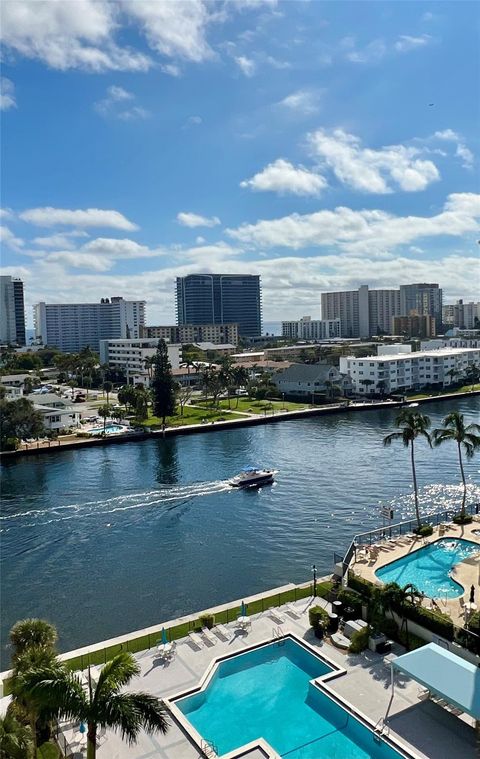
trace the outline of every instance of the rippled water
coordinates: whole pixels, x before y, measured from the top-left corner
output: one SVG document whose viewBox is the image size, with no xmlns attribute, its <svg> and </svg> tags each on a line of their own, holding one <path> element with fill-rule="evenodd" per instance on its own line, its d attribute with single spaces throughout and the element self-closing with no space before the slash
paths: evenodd
<svg viewBox="0 0 480 759">
<path fill-rule="evenodd" d="M 379 505 L 393 506 L 396 520 L 413 512 L 408 453 L 398 444 L 384 450 L 381 439 L 392 430 L 395 411 L 369 411 L 191 436 L 86 449 L 17 460 L 2 465 L 2 513 L 0 518 L 2 605 L 1 638 L 3 651 L 10 625 L 19 618 L 32 615 L 48 618 L 58 626 L 63 650 L 133 630 L 212 605 L 289 582 L 308 579 L 312 562 L 323 572 L 331 571 L 333 551 L 345 549 L 354 533 L 381 525 Z M 455 446 L 448 444 L 432 451 L 421 442 L 416 453 L 423 511 L 434 511 L 460 501 L 461 493 Z M 278 468 L 277 483 L 259 490 L 229 489 L 227 480 L 250 462 Z M 471 499 L 479 500 L 479 457 L 465 464 Z M 473 422 L 479 418 L 480 402 L 473 397 L 455 404 Z M 426 408 L 434 427 L 451 408 L 444 402 Z"/>
</svg>

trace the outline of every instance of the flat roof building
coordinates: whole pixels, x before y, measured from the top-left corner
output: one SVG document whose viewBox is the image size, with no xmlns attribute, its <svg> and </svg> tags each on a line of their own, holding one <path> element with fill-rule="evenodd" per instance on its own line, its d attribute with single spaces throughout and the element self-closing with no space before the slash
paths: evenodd
<svg viewBox="0 0 480 759">
<path fill-rule="evenodd" d="M 26 342 L 23 281 L 17 278 L 5 275 L 0 276 L 0 343 L 4 344 L 24 346 Z"/>
<path fill-rule="evenodd" d="M 231 343 L 234 345 L 238 345 L 238 324 L 234 323 L 225 323 L 223 324 L 190 324 L 159 326 L 146 326 L 141 329 L 141 336 L 168 340 L 173 343 L 192 344 L 200 342 L 211 342 L 217 344 Z"/>
<path fill-rule="evenodd" d="M 391 320 L 393 315 L 400 314 L 400 290 L 369 290 L 368 285 L 362 285 L 358 290 L 321 293 L 321 312 L 323 320 L 340 320 L 342 337 L 355 337 L 365 338 L 382 333 L 390 334 L 392 329 Z"/>
</svg>

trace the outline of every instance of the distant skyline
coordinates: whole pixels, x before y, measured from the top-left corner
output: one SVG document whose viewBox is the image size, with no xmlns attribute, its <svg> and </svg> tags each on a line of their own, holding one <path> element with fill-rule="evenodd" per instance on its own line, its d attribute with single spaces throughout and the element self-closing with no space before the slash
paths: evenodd
<svg viewBox="0 0 480 759">
<path fill-rule="evenodd" d="M 2 272 L 24 279 L 27 325 L 32 326 L 32 305 L 37 302 L 95 301 L 114 295 L 147 300 L 147 324 L 175 324 L 175 277 L 197 272 L 253 273 L 262 275 L 264 323 L 320 315 L 320 291 L 355 289 L 362 284 L 381 289 L 411 282 L 438 282 L 444 290 L 444 302 L 478 299 L 480 233 L 478 4 L 467 2 L 285 2 L 270 0 L 107 2 L 103 0 L 3 0 L 1 5 L 2 67 L 0 102 L 2 125 Z"/>
</svg>

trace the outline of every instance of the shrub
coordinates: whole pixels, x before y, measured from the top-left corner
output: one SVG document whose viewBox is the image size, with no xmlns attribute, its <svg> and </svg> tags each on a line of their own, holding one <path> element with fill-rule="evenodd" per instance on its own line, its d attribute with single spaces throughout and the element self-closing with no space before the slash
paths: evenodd
<svg viewBox="0 0 480 759">
<path fill-rule="evenodd" d="M 474 633 L 480 636 L 480 612 L 476 610 L 470 617 L 468 621 L 468 629 Z"/>
<path fill-rule="evenodd" d="M 329 620 L 328 612 L 320 606 L 312 606 L 309 610 L 309 622 L 311 626 L 315 629 L 319 627 L 327 627 Z"/>
<path fill-rule="evenodd" d="M 203 627 L 205 627 L 209 629 L 212 629 L 215 623 L 215 618 L 213 614 L 205 614 L 201 616 L 200 615 L 199 621 L 203 629 Z"/>
<path fill-rule="evenodd" d="M 432 525 L 428 524 L 424 524 L 414 529 L 414 532 L 418 535 L 422 537 L 426 537 L 432 535 L 433 531 L 433 529 Z"/>
<path fill-rule="evenodd" d="M 408 637 L 408 650 L 414 650 L 423 646 L 426 645 L 427 641 L 409 632 Z M 398 632 L 397 640 L 406 647 L 407 645 L 407 639 L 406 630 L 404 629 Z"/>
<path fill-rule="evenodd" d="M 351 641 L 349 649 L 349 653 L 359 653 L 367 648 L 371 630 L 369 626 L 366 626 L 354 632 L 351 637 Z"/>
<path fill-rule="evenodd" d="M 461 515 L 463 514 L 456 514 L 453 518 L 454 523 L 459 525 L 463 525 L 472 523 L 473 519 L 471 515 L 467 514 Z"/>
<path fill-rule="evenodd" d="M 348 577 L 348 584 L 349 588 L 356 591 L 364 598 L 369 598 L 371 597 L 374 586 L 372 583 L 365 579 L 357 575 L 350 571 Z"/>
<path fill-rule="evenodd" d="M 346 589 L 342 589 L 337 596 L 338 600 L 342 602 L 344 609 L 351 606 L 355 612 L 358 616 L 361 612 L 362 602 L 362 597 L 357 593 Z"/>
<path fill-rule="evenodd" d="M 433 612 L 421 606 L 415 606 L 410 604 L 406 604 L 403 609 L 404 616 L 413 621 L 414 621 L 428 629 L 432 632 L 450 641 L 454 640 L 454 626 L 451 618 L 447 615 L 441 612 Z"/>
<path fill-rule="evenodd" d="M 395 640 L 399 640 L 399 629 L 397 624 L 394 619 L 388 618 L 383 618 L 378 624 L 378 631 L 382 633 L 388 637 L 386 638 L 391 638 Z"/>
</svg>

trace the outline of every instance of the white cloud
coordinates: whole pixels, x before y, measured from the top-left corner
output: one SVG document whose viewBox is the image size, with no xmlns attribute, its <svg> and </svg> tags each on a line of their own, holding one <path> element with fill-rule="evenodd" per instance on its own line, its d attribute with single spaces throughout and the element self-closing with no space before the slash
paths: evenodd
<svg viewBox="0 0 480 759">
<path fill-rule="evenodd" d="M 83 245 L 75 250 L 59 250 L 47 254 L 43 259 L 48 262 L 59 263 L 76 268 L 84 268 L 96 271 L 107 271 L 114 267 L 116 261 L 123 259 L 130 260 L 140 258 L 147 258 L 158 257 L 165 252 L 161 249 L 153 250 L 130 239 L 104 238 L 96 238 Z"/>
<path fill-rule="evenodd" d="M 16 237 L 14 234 L 7 226 L 1 225 L 0 228 L 0 242 L 11 249 L 15 251 L 20 251 L 24 244 L 24 242 L 22 239 Z"/>
<path fill-rule="evenodd" d="M 99 114 L 105 117 L 110 116 L 125 121 L 129 121 L 147 118 L 150 114 L 147 110 L 139 106 L 133 105 L 127 108 L 122 105 L 135 99 L 135 95 L 121 87 L 113 85 L 107 88 L 107 92 L 105 98 L 95 103 L 94 108 Z"/>
<path fill-rule="evenodd" d="M 471 169 L 474 163 L 474 156 L 472 152 L 465 144 L 462 136 L 450 129 L 444 129 L 446 130 L 434 132 L 433 138 L 444 141 L 448 141 L 456 143 L 456 156 L 462 159 L 464 168 Z"/>
<path fill-rule="evenodd" d="M 71 249 L 75 247 L 75 242 L 73 238 L 84 237 L 89 237 L 86 232 L 78 230 L 73 230 L 70 232 L 65 232 L 60 234 L 56 234 L 48 236 L 37 237 L 32 240 L 32 243 L 43 248 L 57 248 Z"/>
<path fill-rule="evenodd" d="M 287 61 L 283 61 L 276 58 L 270 55 L 266 55 L 265 61 L 274 68 L 280 70 L 291 68 L 291 64 Z"/>
<path fill-rule="evenodd" d="M 283 194 L 288 193 L 301 196 L 318 195 L 328 185 L 324 177 L 301 166 L 296 167 L 284 159 L 278 159 L 267 166 L 260 172 L 254 175 L 251 179 L 242 181 L 239 185 L 244 188 L 249 188 L 255 191 L 271 191 Z"/>
<path fill-rule="evenodd" d="M 0 218 L 7 219 L 12 219 L 14 215 L 10 208 L 0 208 Z"/>
<path fill-rule="evenodd" d="M 383 58 L 387 52 L 387 47 L 385 43 L 382 39 L 378 39 L 374 40 L 361 49 L 355 49 L 354 45 L 353 38 L 346 38 L 346 40 L 352 40 L 353 44 L 353 48 L 346 53 L 346 57 L 350 62 L 362 64 L 375 63 L 383 59 Z"/>
<path fill-rule="evenodd" d="M 196 244 L 200 245 L 206 242 L 205 238 L 201 236 L 197 236 L 195 241 L 196 243 Z"/>
<path fill-rule="evenodd" d="M 203 123 L 203 121 L 201 117 L 197 115 L 193 115 L 195 116 L 189 116 L 184 125 L 184 127 L 193 126 L 199 125 Z"/>
<path fill-rule="evenodd" d="M 296 213 L 274 220 L 261 220 L 254 224 L 244 224 L 237 228 L 226 230 L 231 237 L 246 245 L 263 248 L 287 247 L 296 250 L 313 246 L 334 246 L 348 253 L 382 254 L 400 245 L 407 245 L 425 237 L 459 236 L 480 231 L 480 196 L 470 193 L 460 193 L 448 195 L 443 211 L 432 217 L 400 217 L 378 210 L 354 210 L 344 207 L 302 215 Z"/>
<path fill-rule="evenodd" d="M 425 189 L 430 183 L 439 179 L 439 173 L 433 161 L 418 158 L 420 152 L 419 148 L 396 145 L 383 147 L 378 150 L 363 148 L 359 138 L 340 129 L 330 132 L 320 129 L 309 135 L 309 143 L 313 154 L 323 166 L 328 166 L 342 183 L 364 192 L 385 194 L 392 191 L 391 182 L 405 191 L 419 191 Z"/>
<path fill-rule="evenodd" d="M 307 89 L 301 89 L 292 93 L 279 102 L 278 104 L 286 109 L 306 115 L 310 115 L 318 111 L 319 107 L 319 100 L 323 91 Z"/>
<path fill-rule="evenodd" d="M 211 217 L 207 217 L 190 212 L 179 212 L 177 215 L 177 222 L 183 226 L 192 228 L 199 227 L 213 227 L 218 225 L 221 223 L 219 218 L 215 216 Z"/>
<path fill-rule="evenodd" d="M 252 77 L 255 73 L 256 69 L 256 65 L 254 60 L 250 59 L 245 56 L 234 57 L 235 62 L 242 72 L 247 78 Z"/>
<path fill-rule="evenodd" d="M 0 77 L 0 110 L 7 110 L 17 107 L 15 96 L 15 88 L 13 82 L 9 79 L 5 77 Z"/>
<path fill-rule="evenodd" d="M 49 227 L 59 225 L 63 225 L 81 227 L 106 227 L 131 231 L 138 229 L 137 225 L 131 222 L 119 212 L 114 210 L 103 210 L 94 208 L 82 210 L 61 209 L 49 207 L 29 209 L 19 214 L 19 216 L 22 220 L 37 226 Z"/>
<path fill-rule="evenodd" d="M 213 52 L 206 39 L 207 26 L 213 19 L 209 12 L 208 5 L 200 0 L 177 0 L 173 3 L 169 0 L 124 0 L 122 6 L 129 15 L 139 23 L 151 48 L 161 54 L 170 57 L 177 57 L 196 62 L 200 62 L 213 57 Z"/>
<path fill-rule="evenodd" d="M 119 5 L 102 0 L 76 0 L 72 2 L 52 2 L 48 0 L 16 0 L 1 4 L 2 37 L 4 46 L 28 58 L 38 59 L 55 69 L 65 70 L 76 68 L 94 72 L 114 70 L 146 71 L 151 65 L 150 57 L 116 44 L 113 36 L 116 29 Z"/>
<path fill-rule="evenodd" d="M 159 69 L 164 73 L 165 73 L 171 76 L 177 77 L 181 76 L 182 71 L 179 65 L 172 63 L 167 64 L 162 64 Z"/>
<path fill-rule="evenodd" d="M 431 36 L 427 34 L 423 34 L 418 37 L 407 35 L 400 35 L 397 41 L 395 42 L 394 47 L 397 52 L 403 53 L 418 49 L 427 46 L 432 40 Z"/>
</svg>

